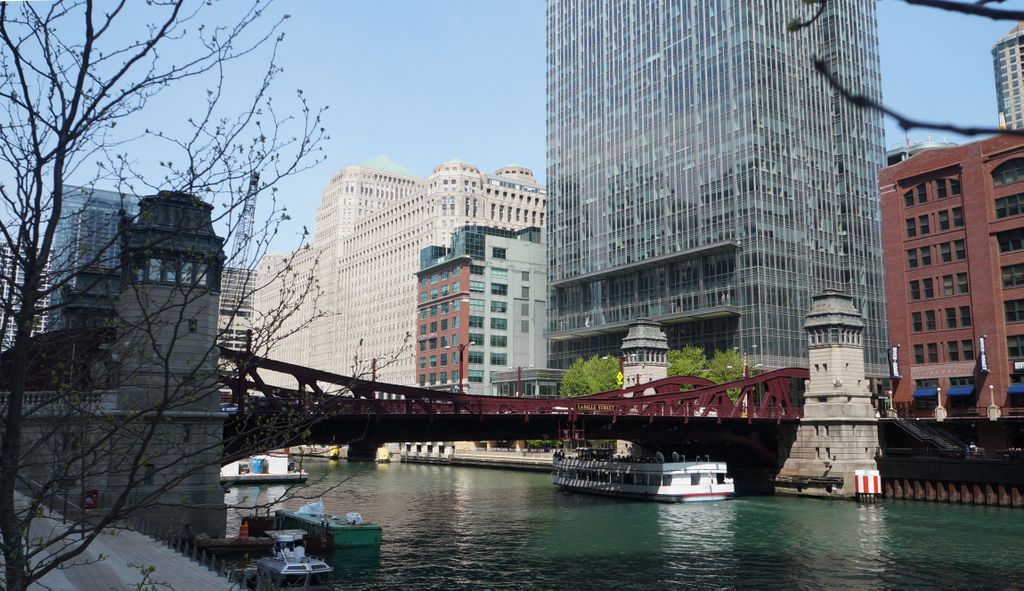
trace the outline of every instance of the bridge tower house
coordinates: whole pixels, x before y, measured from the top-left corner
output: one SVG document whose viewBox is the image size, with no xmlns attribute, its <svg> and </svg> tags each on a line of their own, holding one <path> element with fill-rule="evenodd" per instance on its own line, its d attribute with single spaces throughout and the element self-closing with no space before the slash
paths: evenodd
<svg viewBox="0 0 1024 591">
<path fill-rule="evenodd" d="M 116 308 L 123 327 L 113 351 L 121 368 L 116 410 L 121 413 L 143 413 L 147 418 L 125 424 L 109 451 L 109 473 L 104 501 L 125 489 L 133 466 L 137 471 L 130 502 L 147 507 L 140 517 L 148 521 L 217 537 L 224 534 L 226 513 L 219 476 L 224 414 L 219 411 L 217 334 L 220 281 L 224 261 L 223 240 L 214 233 L 211 216 L 213 206 L 190 194 L 162 191 L 157 195 L 141 199 L 139 216 L 133 222 L 123 221 L 121 290 Z M 143 459 L 132 459 L 137 452 Z"/>
<path fill-rule="evenodd" d="M 667 339 L 658 322 L 648 319 L 639 319 L 630 325 L 627 335 L 623 340 L 621 349 L 622 361 L 623 385 L 630 386 L 666 378 L 668 367 L 667 354 L 669 349 Z"/>
<path fill-rule="evenodd" d="M 876 468 L 875 457 L 879 447 L 877 418 L 864 370 L 863 332 L 864 324 L 863 317 L 853 304 L 853 298 L 837 290 L 826 290 L 812 298 L 812 308 L 804 324 L 808 339 L 809 373 L 804 402 L 804 414 L 776 482 L 776 492 L 816 496 L 852 497 L 855 493 L 854 470 Z"/>
</svg>

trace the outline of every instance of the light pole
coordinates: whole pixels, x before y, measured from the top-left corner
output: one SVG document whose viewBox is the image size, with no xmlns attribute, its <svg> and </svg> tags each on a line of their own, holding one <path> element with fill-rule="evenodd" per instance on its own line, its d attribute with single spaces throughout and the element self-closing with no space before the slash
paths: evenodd
<svg viewBox="0 0 1024 591">
<path fill-rule="evenodd" d="M 458 383 L 458 393 L 463 395 L 464 391 L 463 382 L 465 378 L 466 358 L 465 351 L 468 346 L 472 346 L 476 344 L 474 341 L 468 341 L 470 342 L 458 345 L 459 355 L 459 359 L 460 375 Z"/>
</svg>

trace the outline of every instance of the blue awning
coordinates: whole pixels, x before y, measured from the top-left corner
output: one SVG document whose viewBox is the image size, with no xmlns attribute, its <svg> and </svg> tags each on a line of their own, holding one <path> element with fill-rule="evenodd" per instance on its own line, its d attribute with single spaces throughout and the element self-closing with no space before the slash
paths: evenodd
<svg viewBox="0 0 1024 591">
<path fill-rule="evenodd" d="M 948 390 L 947 395 L 951 397 L 962 396 L 968 396 L 973 395 L 974 391 L 974 386 L 953 386 Z"/>
<path fill-rule="evenodd" d="M 1007 394 L 1024 394 L 1024 383 L 1014 383 L 1009 385 Z"/>
<path fill-rule="evenodd" d="M 914 391 L 912 396 L 915 398 L 935 398 L 937 395 L 937 388 L 933 387 L 926 387 L 924 388 L 919 388 Z"/>
</svg>

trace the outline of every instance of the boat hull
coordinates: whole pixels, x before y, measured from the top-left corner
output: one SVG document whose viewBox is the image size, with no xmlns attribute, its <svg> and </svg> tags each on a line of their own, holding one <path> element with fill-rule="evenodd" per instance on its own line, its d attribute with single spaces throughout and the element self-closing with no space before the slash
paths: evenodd
<svg viewBox="0 0 1024 591">
<path fill-rule="evenodd" d="M 733 493 L 701 493 L 667 494 L 645 493 L 610 490 L 601 490 L 592 488 L 567 485 L 557 485 L 560 490 L 567 493 L 577 493 L 609 497 L 658 502 L 671 504 L 684 503 L 725 501 L 732 498 Z"/>
<path fill-rule="evenodd" d="M 277 511 L 279 529 L 301 529 L 307 532 L 305 539 L 308 549 L 313 552 L 319 552 L 352 547 L 379 546 L 382 539 L 382 530 L 379 525 L 371 523 L 351 524 L 335 519 L 300 514 L 290 511 Z"/>
</svg>

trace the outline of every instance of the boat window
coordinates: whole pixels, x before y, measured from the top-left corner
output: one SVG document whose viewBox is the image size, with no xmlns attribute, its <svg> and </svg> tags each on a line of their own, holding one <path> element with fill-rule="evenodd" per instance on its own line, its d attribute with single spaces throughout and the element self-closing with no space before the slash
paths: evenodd
<svg viewBox="0 0 1024 591">
<path fill-rule="evenodd" d="M 702 474 L 698 473 L 695 473 L 691 474 L 691 485 L 699 485 L 701 481 L 701 478 Z"/>
<path fill-rule="evenodd" d="M 291 575 L 286 575 L 283 582 L 282 587 L 287 588 L 304 588 L 306 585 L 306 574 L 293 574 Z"/>
<path fill-rule="evenodd" d="M 611 474 L 611 483 L 617 483 L 621 484 L 623 481 L 623 474 L 618 471 L 613 471 Z"/>
<path fill-rule="evenodd" d="M 672 480 L 672 476 L 667 474 L 662 476 L 662 484 L 663 486 L 667 486 L 671 485 Z"/>
<path fill-rule="evenodd" d="M 717 473 L 716 476 L 716 480 L 718 484 L 724 484 L 726 475 L 723 473 Z"/>
</svg>

